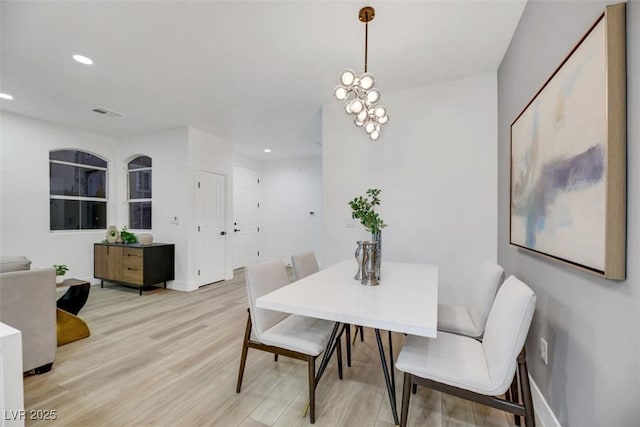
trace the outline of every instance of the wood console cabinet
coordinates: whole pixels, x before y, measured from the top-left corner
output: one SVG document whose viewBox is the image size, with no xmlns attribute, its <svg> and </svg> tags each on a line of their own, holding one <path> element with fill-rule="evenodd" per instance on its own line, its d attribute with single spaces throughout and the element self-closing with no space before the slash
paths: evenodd
<svg viewBox="0 0 640 427">
<path fill-rule="evenodd" d="M 172 244 L 154 243 L 150 245 L 128 244 L 112 244 L 94 243 L 94 277 L 101 279 L 101 288 L 105 280 L 131 286 L 139 287 L 139 292 L 141 296 L 143 287 L 163 282 L 166 289 L 166 282 L 175 278 L 175 246 Z"/>
</svg>

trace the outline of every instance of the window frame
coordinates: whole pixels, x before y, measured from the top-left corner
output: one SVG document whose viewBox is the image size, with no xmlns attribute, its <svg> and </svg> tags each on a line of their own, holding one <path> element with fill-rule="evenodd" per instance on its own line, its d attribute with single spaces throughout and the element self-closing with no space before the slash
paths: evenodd
<svg viewBox="0 0 640 427">
<path fill-rule="evenodd" d="M 125 166 L 126 178 L 126 186 L 127 220 L 129 230 L 142 231 L 148 231 L 153 229 L 153 222 L 152 218 L 153 212 L 153 183 L 152 185 L 153 177 L 153 158 L 150 156 L 142 154 L 138 154 L 131 157 L 127 160 Z M 149 184 L 151 197 L 147 198 L 131 198 L 131 173 L 142 172 L 145 171 L 149 171 Z M 131 205 L 137 203 L 146 203 L 147 201 L 150 205 L 150 228 L 135 228 L 131 227 Z M 151 161 L 151 166 L 130 169 L 130 163 L 141 157 L 146 157 Z"/>
<path fill-rule="evenodd" d="M 105 213 L 106 215 L 104 228 L 82 228 L 81 214 L 82 204 L 79 203 L 80 212 L 78 217 L 79 219 L 78 228 L 62 229 L 51 229 L 51 207 L 49 207 L 49 233 L 56 233 L 81 232 L 93 232 L 106 230 L 109 222 L 109 202 L 108 198 L 109 190 L 109 161 L 101 156 L 86 150 L 72 148 L 50 149 L 49 151 L 51 157 L 51 153 L 61 151 L 72 151 L 84 153 L 98 158 L 104 161 L 108 165 L 105 167 L 52 159 L 49 157 L 48 164 L 56 164 L 93 170 L 105 171 L 105 197 L 74 196 L 54 194 L 51 193 L 51 171 L 49 171 L 49 201 L 54 200 L 69 200 L 82 202 L 84 201 L 101 202 L 105 202 Z"/>
</svg>

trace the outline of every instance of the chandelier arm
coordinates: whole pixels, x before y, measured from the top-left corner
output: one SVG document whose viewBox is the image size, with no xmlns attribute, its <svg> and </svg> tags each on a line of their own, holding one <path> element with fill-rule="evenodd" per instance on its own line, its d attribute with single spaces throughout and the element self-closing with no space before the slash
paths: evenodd
<svg viewBox="0 0 640 427">
<path fill-rule="evenodd" d="M 365 22 L 365 55 L 364 70 L 365 74 L 367 72 L 368 60 L 368 22 L 369 21 Z"/>
</svg>

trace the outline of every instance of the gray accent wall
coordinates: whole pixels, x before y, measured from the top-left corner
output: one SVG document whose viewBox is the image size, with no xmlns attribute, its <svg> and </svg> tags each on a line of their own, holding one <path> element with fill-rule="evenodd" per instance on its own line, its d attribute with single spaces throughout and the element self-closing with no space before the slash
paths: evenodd
<svg viewBox="0 0 640 427">
<path fill-rule="evenodd" d="M 640 0 L 627 2 L 627 177 L 628 183 L 627 216 L 627 279 L 623 281 L 608 281 L 565 265 L 524 252 L 509 245 L 509 222 L 510 124 L 587 30 L 608 3 L 594 2 L 534 1 L 530 0 L 524 12 L 498 73 L 498 260 L 508 274 L 514 274 L 530 285 L 537 294 L 538 302 L 527 345 L 530 374 L 562 426 L 587 427 L 591 426 L 620 427 L 640 425 L 640 131 Z M 545 366 L 539 355 L 540 337 L 545 337 L 549 347 L 549 363 Z"/>
</svg>

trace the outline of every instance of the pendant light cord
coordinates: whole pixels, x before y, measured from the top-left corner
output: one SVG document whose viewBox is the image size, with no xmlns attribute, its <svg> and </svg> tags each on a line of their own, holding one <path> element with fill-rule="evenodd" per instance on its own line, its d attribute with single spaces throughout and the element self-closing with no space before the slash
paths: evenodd
<svg viewBox="0 0 640 427">
<path fill-rule="evenodd" d="M 365 59 L 364 70 L 365 74 L 367 72 L 368 58 L 368 22 L 365 22 Z M 368 14 L 367 17 L 368 19 Z"/>
</svg>

